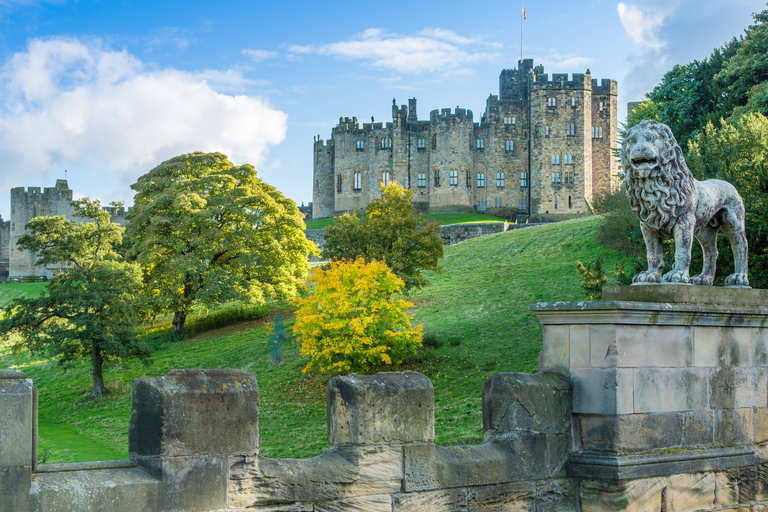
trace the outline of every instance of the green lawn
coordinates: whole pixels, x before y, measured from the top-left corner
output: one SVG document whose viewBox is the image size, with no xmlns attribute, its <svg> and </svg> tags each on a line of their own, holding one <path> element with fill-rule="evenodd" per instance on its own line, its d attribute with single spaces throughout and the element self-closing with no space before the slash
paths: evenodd
<svg viewBox="0 0 768 512">
<path fill-rule="evenodd" d="M 47 285 L 45 282 L 37 282 L 35 283 L 6 283 L 0 284 L 0 307 L 4 307 L 13 300 L 23 296 L 36 297 L 44 290 Z"/>
<path fill-rule="evenodd" d="M 497 372 L 534 372 L 541 344 L 541 327 L 526 307 L 536 301 L 581 300 L 583 296 L 575 268 L 575 260 L 592 261 L 604 254 L 606 269 L 611 269 L 620 256 L 595 242 L 595 231 L 601 219 L 593 217 L 489 235 L 445 248 L 444 273 L 430 275 L 431 285 L 409 297 L 416 305 L 412 310 L 416 321 L 436 333 L 439 347 L 427 350 L 403 369 L 425 372 L 435 385 L 437 442 L 444 445 L 481 443 L 482 435 L 480 390 L 482 382 Z M 266 341 L 269 331 L 260 321 L 249 321 L 200 334 L 184 341 L 159 345 L 149 366 L 131 360 L 108 367 L 104 378 L 110 393 L 102 399 L 91 399 L 90 365 L 85 360 L 64 372 L 55 362 L 23 353 L 14 358 L 6 345 L 0 345 L 0 368 L 14 367 L 25 371 L 40 390 L 39 409 L 40 450 L 50 449 L 49 462 L 126 458 L 131 382 L 136 377 L 162 375 L 174 368 L 242 368 L 254 373 L 259 382 L 262 453 L 269 457 L 311 457 L 326 449 L 325 388 L 328 376 L 308 376 L 301 373 L 306 360 L 300 356 L 298 344 L 289 340 L 283 345 L 284 365 L 272 366 Z M 285 323 L 289 329 L 293 322 L 289 316 Z"/>
<path fill-rule="evenodd" d="M 427 216 L 434 218 L 442 225 L 458 224 L 465 223 L 494 222 L 505 222 L 505 219 L 489 215 L 478 213 L 431 213 Z M 323 229 L 334 224 L 335 218 L 326 218 L 324 219 L 319 219 L 307 222 L 307 229 Z"/>
</svg>

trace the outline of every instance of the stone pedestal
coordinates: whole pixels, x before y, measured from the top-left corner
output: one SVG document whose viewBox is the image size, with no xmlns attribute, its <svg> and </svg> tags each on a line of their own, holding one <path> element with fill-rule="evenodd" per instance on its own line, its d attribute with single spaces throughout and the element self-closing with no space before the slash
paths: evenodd
<svg viewBox="0 0 768 512">
<path fill-rule="evenodd" d="M 534 304 L 531 308 L 543 325 L 543 345 L 539 370 L 558 372 L 570 377 L 573 390 L 572 423 L 574 450 L 569 467 L 572 476 L 619 480 L 704 471 L 715 471 L 755 464 L 755 450 L 768 439 L 768 297 L 764 290 L 724 289 L 678 285 L 655 285 L 626 287 L 605 287 L 604 302 Z"/>
<path fill-rule="evenodd" d="M 0 510 L 26 510 L 30 505 L 30 498 L 29 494 L 32 471 L 37 460 L 36 454 L 37 446 L 37 390 L 23 372 L 14 370 L 0 370 Z"/>
</svg>

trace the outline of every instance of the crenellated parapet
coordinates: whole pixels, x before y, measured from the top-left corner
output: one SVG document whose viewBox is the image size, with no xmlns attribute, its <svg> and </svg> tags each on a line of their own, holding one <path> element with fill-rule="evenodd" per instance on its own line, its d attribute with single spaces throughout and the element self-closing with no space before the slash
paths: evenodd
<svg viewBox="0 0 768 512">
<path fill-rule="evenodd" d="M 598 86 L 598 79 L 592 79 L 592 90 L 593 94 L 598 95 L 608 95 L 615 96 L 618 94 L 618 90 L 617 81 L 612 79 L 601 79 Z"/>
<path fill-rule="evenodd" d="M 531 75 L 530 79 L 530 83 L 531 90 L 562 89 L 569 89 L 576 90 L 591 89 L 592 85 L 592 80 L 590 75 L 581 73 L 575 73 L 571 75 L 571 80 L 568 79 L 569 75 L 556 73 L 552 75 L 551 81 L 548 74 Z"/>
</svg>

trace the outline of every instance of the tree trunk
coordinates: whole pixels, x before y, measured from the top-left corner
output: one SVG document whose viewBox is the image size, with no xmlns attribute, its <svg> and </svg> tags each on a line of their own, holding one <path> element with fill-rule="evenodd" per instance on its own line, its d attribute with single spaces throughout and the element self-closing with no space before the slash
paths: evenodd
<svg viewBox="0 0 768 512">
<path fill-rule="evenodd" d="M 101 396 L 107 392 L 104 385 L 102 372 L 103 364 L 103 356 L 100 348 L 94 346 L 92 350 L 92 363 L 93 387 L 92 396 Z"/>
<path fill-rule="evenodd" d="M 174 318 L 172 323 L 175 332 L 179 332 L 183 330 L 184 324 L 186 319 L 187 313 L 186 311 L 178 311 L 174 313 Z"/>
</svg>

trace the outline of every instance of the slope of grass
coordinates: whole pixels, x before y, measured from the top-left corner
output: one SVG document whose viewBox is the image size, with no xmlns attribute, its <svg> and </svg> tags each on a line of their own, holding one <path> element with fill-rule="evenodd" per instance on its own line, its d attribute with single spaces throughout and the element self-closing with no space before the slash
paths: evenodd
<svg viewBox="0 0 768 512">
<path fill-rule="evenodd" d="M 595 242 L 595 233 L 600 219 L 592 217 L 486 236 L 445 248 L 444 273 L 429 275 L 432 285 L 408 298 L 414 302 L 414 320 L 436 335 L 438 347 L 424 351 L 401 369 L 423 371 L 435 385 L 437 442 L 446 445 L 480 443 L 482 439 L 480 388 L 483 381 L 498 372 L 535 372 L 541 343 L 541 326 L 526 307 L 536 301 L 581 300 L 583 296 L 575 268 L 575 260 L 592 261 L 604 254 L 606 269 L 611 269 L 620 256 Z M 126 458 L 131 381 L 140 376 L 159 376 L 174 368 L 243 368 L 255 374 L 259 382 L 262 453 L 269 457 L 307 457 L 317 455 L 326 447 L 325 388 L 328 376 L 308 376 L 300 373 L 306 361 L 300 354 L 297 342 L 283 343 L 284 365 L 272 366 L 266 341 L 270 330 L 260 321 L 250 321 L 206 332 L 180 342 L 160 344 L 148 366 L 131 360 L 111 365 L 104 374 L 110 393 L 102 399 L 92 399 L 89 362 L 81 361 L 65 373 L 54 361 L 24 353 L 14 357 L 6 345 L 0 345 L 0 367 L 15 367 L 26 372 L 40 390 L 40 450 L 50 449 L 49 462 Z M 293 320 L 288 316 L 285 324 L 289 330 Z"/>
<path fill-rule="evenodd" d="M 489 215 L 478 213 L 429 213 L 428 216 L 433 218 L 438 221 L 441 225 L 459 224 L 464 223 L 495 222 L 505 222 L 505 219 Z M 323 229 L 335 224 L 335 218 L 327 218 L 323 219 L 319 219 L 307 222 L 306 225 L 307 229 Z"/>
<path fill-rule="evenodd" d="M 22 296 L 35 297 L 42 293 L 42 292 L 48 284 L 44 282 L 36 282 L 32 283 L 6 283 L 0 284 L 0 307 L 5 307 L 13 300 Z"/>
</svg>

